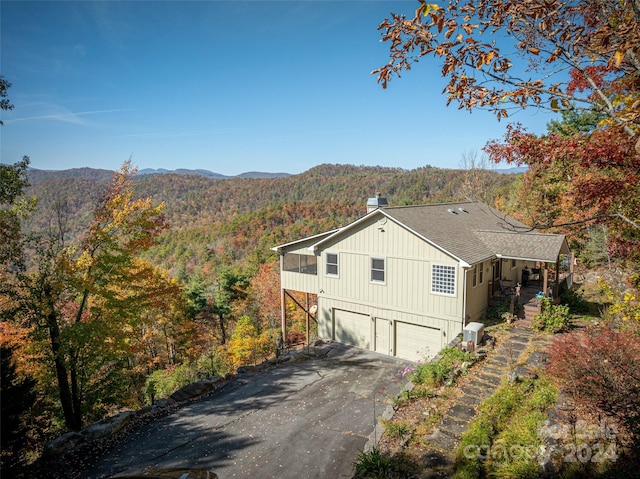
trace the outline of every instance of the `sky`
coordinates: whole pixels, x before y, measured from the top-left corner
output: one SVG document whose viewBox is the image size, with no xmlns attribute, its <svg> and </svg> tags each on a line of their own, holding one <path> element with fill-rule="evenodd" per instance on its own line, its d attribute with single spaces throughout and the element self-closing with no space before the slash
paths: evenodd
<svg viewBox="0 0 640 479">
<path fill-rule="evenodd" d="M 425 59 L 383 90 L 370 71 L 387 63 L 389 46 L 381 41 L 378 25 L 393 12 L 413 14 L 418 2 L 341 0 L 269 1 L 13 1 L 0 1 L 0 72 L 12 85 L 7 94 L 15 108 L 0 115 L 5 125 L 0 128 L 0 162 L 8 164 L 29 155 L 32 168 L 53 170 L 87 167 L 115 170 L 129 158 L 137 168 L 204 169 L 231 176 L 250 171 L 300 173 L 322 163 L 387 166 L 412 169 L 428 165 L 444 168 L 460 168 L 463 155 L 479 154 L 488 140 L 502 138 L 507 122 L 482 109 L 471 112 L 446 104 L 438 59 Z M 540 134 L 551 116 L 530 108 L 509 118 Z"/>
</svg>

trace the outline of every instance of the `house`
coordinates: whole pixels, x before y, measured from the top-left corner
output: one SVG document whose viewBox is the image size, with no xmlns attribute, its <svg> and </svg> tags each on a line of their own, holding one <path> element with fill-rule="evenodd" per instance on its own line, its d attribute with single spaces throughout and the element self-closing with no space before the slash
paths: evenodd
<svg viewBox="0 0 640 479">
<path fill-rule="evenodd" d="M 316 318 L 320 337 L 414 361 L 435 355 L 463 330 L 470 321 L 481 321 L 492 297 L 500 294 L 503 289 L 521 282 L 524 270 L 537 272 L 541 282 L 540 289 L 546 291 L 550 264 L 558 272 L 560 256 L 570 253 L 564 236 L 541 233 L 483 203 L 469 202 L 390 207 L 383 197 L 369 198 L 366 215 L 344 227 L 274 247 L 280 256 L 282 297 L 283 337 L 286 337 L 285 297 L 289 291 L 306 292 L 317 296 Z"/>
</svg>

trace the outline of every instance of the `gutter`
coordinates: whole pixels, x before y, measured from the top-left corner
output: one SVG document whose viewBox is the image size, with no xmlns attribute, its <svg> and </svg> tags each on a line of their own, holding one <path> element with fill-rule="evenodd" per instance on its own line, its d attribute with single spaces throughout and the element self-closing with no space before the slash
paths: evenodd
<svg viewBox="0 0 640 479">
<path fill-rule="evenodd" d="M 462 322 L 462 329 L 464 329 L 466 318 L 466 305 L 467 287 L 466 289 L 467 283 L 467 277 L 469 270 L 470 269 L 465 267 L 464 270 L 464 278 L 463 297 L 463 301 Z"/>
</svg>

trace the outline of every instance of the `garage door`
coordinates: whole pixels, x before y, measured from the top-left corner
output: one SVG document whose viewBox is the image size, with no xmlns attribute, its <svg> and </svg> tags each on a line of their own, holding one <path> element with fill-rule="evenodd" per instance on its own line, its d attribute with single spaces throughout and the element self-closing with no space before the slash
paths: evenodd
<svg viewBox="0 0 640 479">
<path fill-rule="evenodd" d="M 395 338 L 396 352 L 396 356 L 405 359 L 416 361 L 426 359 L 435 356 L 441 349 L 441 333 L 439 329 L 432 328 L 408 323 L 396 322 Z"/>
<path fill-rule="evenodd" d="M 371 349 L 371 320 L 370 316 L 353 312 L 335 309 L 334 312 L 334 339 L 339 342 L 359 347 L 365 349 Z"/>
</svg>

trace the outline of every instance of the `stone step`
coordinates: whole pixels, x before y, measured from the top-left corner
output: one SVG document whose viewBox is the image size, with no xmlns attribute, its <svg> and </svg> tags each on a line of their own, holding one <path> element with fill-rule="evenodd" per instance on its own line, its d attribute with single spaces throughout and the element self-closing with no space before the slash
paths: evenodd
<svg viewBox="0 0 640 479">
<path fill-rule="evenodd" d="M 533 319 L 532 317 L 530 318 L 526 318 L 517 320 L 516 324 L 520 327 L 530 329 L 534 328 L 533 327 Z"/>
<path fill-rule="evenodd" d="M 443 451 L 450 452 L 454 450 L 458 443 L 458 439 L 442 430 L 440 428 L 436 428 L 431 434 L 425 437 L 425 441 L 432 446 Z"/>
</svg>

